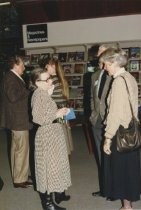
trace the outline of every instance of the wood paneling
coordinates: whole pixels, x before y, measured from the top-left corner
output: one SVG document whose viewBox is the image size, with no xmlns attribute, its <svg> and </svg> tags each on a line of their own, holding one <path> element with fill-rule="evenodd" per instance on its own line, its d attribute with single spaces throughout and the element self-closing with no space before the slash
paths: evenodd
<svg viewBox="0 0 141 210">
<path fill-rule="evenodd" d="M 138 14 L 141 13 L 141 0 L 15 0 L 15 4 L 20 16 L 23 25 L 24 24 L 28 24 L 32 23 L 60 21 L 73 20 L 92 18 L 103 17 L 122 15 L 134 14 Z"/>
</svg>

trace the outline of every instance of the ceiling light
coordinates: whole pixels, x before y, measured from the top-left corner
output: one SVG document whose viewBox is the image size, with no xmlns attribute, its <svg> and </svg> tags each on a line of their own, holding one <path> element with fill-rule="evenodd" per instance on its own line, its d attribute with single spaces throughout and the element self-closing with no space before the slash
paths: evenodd
<svg viewBox="0 0 141 210">
<path fill-rule="evenodd" d="M 2 2 L 4 3 L 0 3 L 0 6 L 10 5 L 10 2 Z"/>
</svg>

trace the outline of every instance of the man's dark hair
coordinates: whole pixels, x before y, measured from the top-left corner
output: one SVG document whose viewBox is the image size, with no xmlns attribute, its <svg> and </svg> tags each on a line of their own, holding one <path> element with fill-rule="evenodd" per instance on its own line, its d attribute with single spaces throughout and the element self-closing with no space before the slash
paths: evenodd
<svg viewBox="0 0 141 210">
<path fill-rule="evenodd" d="M 15 56 L 11 56 L 8 61 L 9 67 L 10 69 L 14 69 L 13 68 L 15 64 L 19 65 L 21 59 L 22 61 L 23 59 L 23 57 L 19 55 L 13 55 Z"/>
<path fill-rule="evenodd" d="M 100 45 L 98 44 L 96 44 L 92 46 L 88 51 L 88 59 L 91 64 L 91 66 L 96 67 L 98 66 L 98 61 L 99 63 L 98 59 L 99 60 L 97 56 L 99 48 Z"/>
<path fill-rule="evenodd" d="M 92 46 L 89 50 L 89 55 L 93 57 L 97 57 L 97 55 L 99 48 L 100 45 L 98 44 L 96 44 Z"/>
</svg>

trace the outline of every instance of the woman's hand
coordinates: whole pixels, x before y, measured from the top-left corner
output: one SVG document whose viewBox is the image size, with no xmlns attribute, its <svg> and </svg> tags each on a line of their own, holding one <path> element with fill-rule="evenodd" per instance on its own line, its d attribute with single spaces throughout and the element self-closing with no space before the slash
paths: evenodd
<svg viewBox="0 0 141 210">
<path fill-rule="evenodd" d="M 103 149 L 106 154 L 109 155 L 111 154 L 111 149 L 110 148 L 112 143 L 111 139 L 105 139 Z"/>
<path fill-rule="evenodd" d="M 69 111 L 69 108 L 63 107 L 65 108 L 58 109 L 57 113 L 56 114 L 56 118 L 60 118 L 61 116 L 61 118 L 66 115 Z"/>
</svg>

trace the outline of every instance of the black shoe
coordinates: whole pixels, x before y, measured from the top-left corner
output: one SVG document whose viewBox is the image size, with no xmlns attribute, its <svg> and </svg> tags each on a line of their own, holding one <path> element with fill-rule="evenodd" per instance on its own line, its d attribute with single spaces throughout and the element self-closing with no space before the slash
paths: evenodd
<svg viewBox="0 0 141 210">
<path fill-rule="evenodd" d="M 13 184 L 15 188 L 24 188 L 33 187 L 33 183 L 31 182 L 30 182 L 26 181 L 28 182 L 16 183 Z"/>
<path fill-rule="evenodd" d="M 45 210 L 66 210 L 66 208 L 60 207 L 56 205 L 56 204 L 52 202 L 53 203 L 46 203 L 46 207 Z"/>
<path fill-rule="evenodd" d="M 93 191 L 92 196 L 96 197 L 100 197 L 101 196 L 101 192 L 99 191 L 95 192 L 94 193 Z"/>
<path fill-rule="evenodd" d="M 60 193 L 56 192 L 55 193 L 55 202 L 58 204 L 62 202 L 62 201 L 66 201 L 70 200 L 70 195 L 66 195 L 65 192 Z"/>
<path fill-rule="evenodd" d="M 114 199 L 110 197 L 106 197 L 108 198 L 105 200 L 110 201 L 114 201 Z"/>
<path fill-rule="evenodd" d="M 51 194 L 43 193 L 39 193 L 41 199 L 41 203 L 43 208 L 43 210 L 66 210 L 66 208 L 61 207 L 57 206 L 53 201 L 53 197 L 51 192 Z"/>
</svg>

